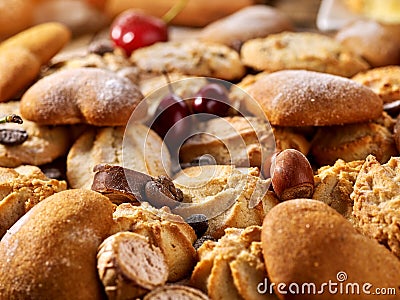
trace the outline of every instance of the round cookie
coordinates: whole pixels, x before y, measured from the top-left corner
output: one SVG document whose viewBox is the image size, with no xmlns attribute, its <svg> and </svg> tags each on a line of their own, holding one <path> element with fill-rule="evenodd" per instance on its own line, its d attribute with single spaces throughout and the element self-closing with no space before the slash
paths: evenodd
<svg viewBox="0 0 400 300">
<path fill-rule="evenodd" d="M 387 66 L 385 67 L 375 68 L 367 71 L 356 74 L 352 79 L 368 87 L 381 97 L 384 103 L 389 103 L 400 99 L 400 66 Z"/>
<path fill-rule="evenodd" d="M 264 5 L 254 5 L 242 9 L 229 16 L 214 22 L 208 25 L 201 30 L 199 37 L 202 40 L 210 42 L 215 42 L 224 44 L 235 49 L 239 49 L 242 43 L 250 39 L 267 36 L 270 34 L 276 33 L 288 30 L 293 30 L 293 26 L 290 19 L 284 14 L 275 8 Z"/>
<path fill-rule="evenodd" d="M 365 122 L 367 123 L 350 124 L 342 126 L 338 126 L 320 127 L 312 142 L 311 152 L 315 160 L 320 166 L 327 165 L 331 165 L 339 158 L 348 162 L 356 160 L 364 160 L 369 154 L 373 154 L 381 163 L 388 161 L 391 156 L 397 156 L 398 154 L 392 132 L 383 125 L 373 122 Z"/>
<path fill-rule="evenodd" d="M 214 77 L 227 80 L 232 80 L 241 78 L 245 74 L 245 69 L 240 60 L 237 52 L 230 48 L 222 44 L 203 42 L 195 40 L 186 40 L 184 41 L 174 41 L 159 43 L 143 48 L 138 49 L 132 53 L 131 58 L 132 62 L 145 72 L 150 72 L 161 73 L 165 71 L 169 73 L 175 72 L 179 72 L 186 75 L 205 76 Z"/>
<path fill-rule="evenodd" d="M 0 124 L 0 129 L 15 129 L 19 130 L 23 129 L 27 132 L 28 136 L 27 140 L 21 144 L 9 146 L 0 144 L 0 166 L 5 167 L 15 167 L 23 164 L 36 165 L 40 165 L 48 163 L 63 155 L 68 151 L 70 144 L 70 133 L 68 128 L 59 126 L 42 126 L 24 119 L 22 124 L 13 124 L 9 123 L 5 124 Z M 1 114 L 15 114 L 19 115 L 19 101 L 12 101 L 14 102 L 0 103 L 0 110 Z"/>
<path fill-rule="evenodd" d="M 96 68 L 76 68 L 57 72 L 41 79 L 25 92 L 22 98 L 20 107 L 22 116 L 27 119 L 40 124 L 52 125 L 63 124 L 72 124 L 85 123 L 97 126 L 121 126 L 126 124 L 136 107 L 143 97 L 137 86 L 132 83 L 129 79 L 119 76 L 112 72 Z"/>
<path fill-rule="evenodd" d="M 284 33 L 272 34 L 265 38 L 252 39 L 244 43 L 241 49 L 241 55 L 243 63 L 247 66 L 259 71 L 275 71 L 287 69 L 302 69 L 332 74 L 346 77 L 350 77 L 359 72 L 368 69 L 369 65 L 360 57 L 350 51 L 332 38 L 318 33 L 302 32 L 282 32 Z"/>
<path fill-rule="evenodd" d="M 336 40 L 353 52 L 363 57 L 372 67 L 376 67 L 400 64 L 400 26 L 384 24 L 371 20 L 357 20 L 338 31 L 335 37 Z"/>
<path fill-rule="evenodd" d="M 76 188 L 83 188 L 90 189 L 93 181 L 94 175 L 93 168 L 98 164 L 105 163 L 122 166 L 154 176 L 167 175 L 171 166 L 169 154 L 167 149 L 163 149 L 163 158 L 157 156 L 161 152 L 162 142 L 161 138 L 153 131 L 141 124 L 129 126 L 130 133 L 125 132 L 125 127 L 107 127 L 88 130 L 78 138 L 69 151 L 67 159 L 67 178 L 71 187 Z M 122 145 L 124 142 L 124 149 Z"/>
<path fill-rule="evenodd" d="M 283 70 L 263 76 L 248 89 L 248 93 L 259 103 L 265 112 L 271 125 L 290 126 L 320 126 L 362 122 L 377 118 L 382 114 L 383 109 L 382 100 L 371 90 L 352 80 L 334 75 L 302 70 Z M 251 107 L 247 108 L 251 111 Z"/>
</svg>

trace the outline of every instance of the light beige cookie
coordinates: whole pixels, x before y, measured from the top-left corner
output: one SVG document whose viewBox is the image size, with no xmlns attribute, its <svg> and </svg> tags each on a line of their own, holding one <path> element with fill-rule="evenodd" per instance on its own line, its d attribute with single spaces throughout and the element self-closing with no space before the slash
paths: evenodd
<svg viewBox="0 0 400 300">
<path fill-rule="evenodd" d="M 258 168 L 236 168 L 231 165 L 207 165 L 187 168 L 178 173 L 174 178 L 174 186 L 182 190 L 184 197 L 184 204 L 173 209 L 172 212 L 179 214 L 186 218 L 193 214 L 203 214 L 207 216 L 209 226 L 205 235 L 210 235 L 216 238 L 221 237 L 224 233 L 224 229 L 231 227 L 240 228 L 245 228 L 252 225 L 260 225 L 265 215 L 272 207 L 278 203 L 277 197 L 268 192 L 270 181 L 261 179 Z"/>
<path fill-rule="evenodd" d="M 263 295 L 257 292 L 257 287 L 259 283 L 263 282 L 267 275 L 261 248 L 261 227 L 257 226 L 250 226 L 245 229 L 229 228 L 225 230 L 225 235 L 216 242 L 212 241 L 205 241 L 198 250 L 199 260 L 193 271 L 191 278 L 191 284 L 196 287 L 207 293 L 211 299 L 252 299 L 256 300 L 267 299 L 276 299 L 275 295 Z"/>
<path fill-rule="evenodd" d="M 14 169 L 8 168 L 0 168 L 0 238 L 4 235 L 7 230 L 21 217 L 33 207 L 41 201 L 55 193 L 59 192 L 67 188 L 66 182 L 47 178 L 38 167 L 25 165 Z"/>
<path fill-rule="evenodd" d="M 22 98 L 20 107 L 22 116 L 27 119 L 40 124 L 52 125 L 63 124 L 73 124 L 84 123 L 97 126 L 121 126 L 126 125 L 131 115 L 143 97 L 137 86 L 126 78 L 119 76 L 112 72 L 97 68 L 76 68 L 57 72 L 51 75 L 45 77 L 38 81 L 25 92 Z M 141 114 L 137 114 L 137 118 L 146 113 L 144 110 Z"/>
<path fill-rule="evenodd" d="M 179 72 L 186 75 L 205 76 L 218 78 L 228 80 L 240 79 L 245 74 L 245 69 L 240 60 L 237 52 L 222 44 L 202 42 L 195 40 L 186 40 L 184 41 L 174 41 L 158 43 L 148 47 L 138 49 L 132 53 L 131 58 L 132 62 L 144 71 L 160 73 L 165 71 L 168 72 Z"/>
<path fill-rule="evenodd" d="M 354 202 L 353 212 L 357 227 L 366 235 L 377 240 L 388 248 L 398 257 L 400 257 L 400 222 L 399 201 L 400 187 L 399 189 L 400 176 L 400 157 L 392 157 L 386 164 L 382 164 L 372 155 L 368 156 L 358 175 L 351 198 Z"/>
<path fill-rule="evenodd" d="M 359 72 L 368 69 L 369 65 L 360 57 L 350 51 L 332 38 L 318 33 L 302 32 L 285 32 L 277 34 L 269 35 L 268 37 L 250 40 L 244 43 L 241 49 L 241 55 L 243 63 L 247 66 L 259 71 L 267 70 L 270 71 L 275 71 L 287 69 L 302 69 L 338 75 L 346 77 L 350 77 Z"/>
<path fill-rule="evenodd" d="M 364 162 L 363 160 L 352 161 L 347 163 L 339 158 L 334 165 L 321 167 L 317 172 L 314 178 L 315 187 L 314 188 L 313 199 L 321 201 L 327 204 L 349 220 L 352 220 L 353 202 L 350 197 L 350 196 L 353 191 L 353 187 L 359 172 Z"/>
<path fill-rule="evenodd" d="M 381 97 L 384 103 L 394 102 L 392 101 L 400 100 L 400 66 L 388 66 L 384 67 L 376 68 L 363 72 L 359 73 L 352 77 L 352 79 L 370 88 L 377 94 Z"/>
<path fill-rule="evenodd" d="M 161 138 L 153 131 L 141 124 L 129 125 L 129 131 L 125 132 L 125 127 L 115 127 L 93 128 L 85 132 L 73 145 L 68 153 L 67 162 L 67 176 L 70 186 L 74 188 L 81 188 L 90 189 L 93 182 L 94 174 L 93 168 L 97 165 L 105 163 L 113 165 L 117 165 L 145 173 L 156 177 L 160 175 L 168 175 L 168 171 L 171 166 L 170 158 L 168 150 L 165 147 L 161 155 L 162 142 Z"/>
<path fill-rule="evenodd" d="M 221 43 L 239 50 L 242 43 L 250 39 L 267 36 L 271 34 L 294 29 L 291 20 L 282 12 L 272 7 L 264 5 L 253 5 L 242 9 L 233 14 L 212 23 L 202 29 L 199 34 L 199 38 L 206 41 Z"/>
<path fill-rule="evenodd" d="M 400 26 L 396 24 L 391 25 L 368 19 L 361 19 L 353 22 L 338 31 L 335 36 L 335 39 L 350 50 L 364 58 L 372 67 L 377 67 L 391 65 L 396 65 L 400 63 Z"/>
<path fill-rule="evenodd" d="M 0 144 L 0 166 L 7 167 L 15 167 L 22 164 L 39 165 L 46 164 L 63 155 L 68 151 L 70 144 L 70 133 L 68 128 L 59 126 L 42 126 L 30 121 L 23 119 L 23 124 L 13 124 L 9 123 L 5 124 L 0 124 L 0 130 L 23 130 L 27 133 L 28 137 L 25 142 L 19 145 L 6 145 Z M 0 103 L 0 113 L 5 115 L 10 114 L 20 114 L 19 106 L 19 102 L 13 101 L 14 102 Z"/>
</svg>

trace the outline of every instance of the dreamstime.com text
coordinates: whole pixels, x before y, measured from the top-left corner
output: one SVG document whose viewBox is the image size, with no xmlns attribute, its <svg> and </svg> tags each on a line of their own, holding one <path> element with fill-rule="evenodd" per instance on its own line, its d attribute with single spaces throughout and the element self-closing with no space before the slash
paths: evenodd
<svg viewBox="0 0 400 300">
<path fill-rule="evenodd" d="M 396 287 L 374 287 L 370 282 L 362 283 L 346 282 L 348 278 L 347 273 L 341 271 L 336 274 L 336 280 L 329 280 L 326 282 L 320 284 L 310 283 L 278 283 L 268 282 L 268 278 L 258 284 L 257 289 L 258 293 L 263 294 L 271 294 L 275 293 L 284 295 L 288 294 L 295 295 L 315 295 L 329 293 L 329 294 L 350 295 L 358 295 L 362 294 L 367 295 L 396 295 Z"/>
</svg>

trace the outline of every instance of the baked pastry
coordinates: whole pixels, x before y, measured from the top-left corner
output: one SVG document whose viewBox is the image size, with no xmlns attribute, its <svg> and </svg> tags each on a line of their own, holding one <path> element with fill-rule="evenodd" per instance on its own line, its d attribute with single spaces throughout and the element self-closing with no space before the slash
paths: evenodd
<svg viewBox="0 0 400 300">
<path fill-rule="evenodd" d="M 209 298 L 199 290 L 192 287 L 181 285 L 166 285 L 155 289 L 146 295 L 142 300 L 167 300 L 171 299 L 178 300 L 208 300 Z"/>
<path fill-rule="evenodd" d="M 65 26 L 59 23 L 45 23 L 26 30 L 8 39 L 0 44 L 0 72 L 2 75 L 0 79 L 0 103 L 10 99 L 27 86 L 34 81 L 39 74 L 41 66 L 48 62 L 69 40 L 71 33 Z M 4 4 L 0 3 L 0 10 Z"/>
<path fill-rule="evenodd" d="M 63 156 L 69 149 L 72 138 L 70 133 L 72 128 L 70 128 L 59 126 L 42 126 L 30 121 L 23 119 L 23 124 L 17 124 L 9 123 L 0 125 L 0 130 L 11 132 L 15 131 L 27 135 L 26 140 L 21 143 L 17 143 L 8 145 L 4 144 L 0 144 L 0 166 L 5 167 L 15 167 L 23 164 L 36 165 L 42 165 L 51 162 L 57 158 Z M 20 115 L 19 105 L 19 101 L 11 101 L 13 102 L 0 103 L 0 112 L 5 115 L 12 114 Z"/>
<path fill-rule="evenodd" d="M 399 23 L 400 19 L 400 5 L 398 1 L 384 1 L 384 2 L 377 0 L 345 0 L 344 2 L 347 6 L 349 8 L 354 12 L 363 15 L 367 17 L 389 23 Z"/>
<path fill-rule="evenodd" d="M 217 242 L 211 241 L 205 241 L 198 250 L 199 261 L 193 271 L 191 278 L 191 284 L 196 287 L 207 293 L 211 299 L 242 299 L 246 300 L 269 299 L 276 299 L 274 295 L 263 295 L 257 292 L 258 285 L 264 281 L 267 275 L 261 248 L 261 227 L 257 226 L 250 226 L 244 229 L 227 228 L 224 235 Z"/>
<path fill-rule="evenodd" d="M 380 117 L 383 111 L 382 104 L 382 100 L 371 90 L 349 79 L 333 75 L 301 70 L 286 70 L 276 72 L 263 76 L 252 85 L 247 91 L 261 106 L 265 113 L 269 121 L 273 125 L 286 126 L 322 126 L 361 122 L 371 120 Z M 252 111 L 252 107 L 248 107 L 248 111 Z"/>
<path fill-rule="evenodd" d="M 67 177 L 70 186 L 74 188 L 81 188 L 90 189 L 94 178 L 94 167 L 99 164 L 109 164 L 118 165 L 154 176 L 168 175 L 171 164 L 169 153 L 167 149 L 161 150 L 163 146 L 161 138 L 153 131 L 144 125 L 138 123 L 129 127 L 129 131 L 125 131 L 125 127 L 114 127 L 92 128 L 80 136 L 72 146 L 68 154 L 67 161 Z"/>
<path fill-rule="evenodd" d="M 263 160 L 274 152 L 275 144 L 274 138 L 272 134 L 271 126 L 266 122 L 259 118 L 253 117 L 246 118 L 238 116 L 218 118 L 213 118 L 200 124 L 194 131 L 199 133 L 193 135 L 187 139 L 180 149 L 179 155 L 181 163 L 189 163 L 195 159 L 204 155 L 211 155 L 217 164 L 232 164 L 239 167 L 247 167 L 252 166 L 260 168 Z"/>
<path fill-rule="evenodd" d="M 0 294 L 3 299 L 101 299 L 104 293 L 96 271 L 96 255 L 98 246 L 107 236 L 113 221 L 112 217 L 113 205 L 106 197 L 93 191 L 83 190 L 67 190 L 55 194 L 47 198 L 34 207 L 9 230 L 0 243 Z"/>
<path fill-rule="evenodd" d="M 353 52 L 361 56 L 373 67 L 377 67 L 391 65 L 396 65 L 400 63 L 400 26 L 397 24 L 390 25 L 372 20 L 362 19 L 353 22 L 338 31 L 335 36 L 336 40 Z"/>
<path fill-rule="evenodd" d="M 366 159 L 358 175 L 351 198 L 354 202 L 353 212 L 357 227 L 366 235 L 377 240 L 388 248 L 398 257 L 400 257 L 400 222 L 398 206 L 398 195 L 400 191 L 398 177 L 400 173 L 400 157 L 393 157 L 385 164 L 381 164 L 374 156 L 370 155 Z"/>
<path fill-rule="evenodd" d="M 363 160 L 370 154 L 375 155 L 378 160 L 383 163 L 387 161 L 392 156 L 396 156 L 398 153 L 393 135 L 391 130 L 378 122 L 372 121 L 370 122 L 344 125 L 340 126 L 332 126 L 319 128 L 312 142 L 311 152 L 315 160 L 320 166 L 332 164 L 339 158 L 348 162 L 356 160 Z"/>
<path fill-rule="evenodd" d="M 232 165 L 207 165 L 203 166 L 195 166 L 184 169 L 175 176 L 173 181 L 176 187 L 183 191 L 184 203 L 173 209 L 172 211 L 186 218 L 193 214 L 203 214 L 207 216 L 208 220 L 208 228 L 205 234 L 217 238 L 221 237 L 224 233 L 224 230 L 229 227 L 241 228 L 245 228 L 252 225 L 260 225 L 265 215 L 272 207 L 278 203 L 276 196 L 268 191 L 270 181 L 260 179 L 259 169 L 255 168 L 236 168 Z"/>
<path fill-rule="evenodd" d="M 41 201 L 55 193 L 65 190 L 67 186 L 66 182 L 47 178 L 38 167 L 25 165 L 14 169 L 8 168 L 0 168 L 0 224 L 0 239 L 12 225 L 28 211 Z"/>
<path fill-rule="evenodd" d="M 333 208 L 347 219 L 352 221 L 353 201 L 350 197 L 358 174 L 364 162 L 364 160 L 351 161 L 347 163 L 341 159 L 339 159 L 331 166 L 326 166 L 319 168 L 314 178 L 314 192 L 312 198 L 323 202 Z"/>
<path fill-rule="evenodd" d="M 209 24 L 200 31 L 199 36 L 200 39 L 210 42 L 215 42 L 224 44 L 232 48 L 239 50 L 241 45 L 247 40 L 261 37 L 265 37 L 271 34 L 280 32 L 293 30 L 293 25 L 289 17 L 275 8 L 264 5 L 254 5 L 241 9 L 233 14 Z"/>
<path fill-rule="evenodd" d="M 126 125 L 131 115 L 143 97 L 136 85 L 126 78 L 119 76 L 112 72 L 97 68 L 77 68 L 75 69 L 60 71 L 45 77 L 38 81 L 29 89 L 24 94 L 21 100 L 20 109 L 23 117 L 39 124 L 53 125 L 62 124 L 74 124 L 85 123 L 97 126 L 121 126 Z M 137 113 L 136 117 L 144 116 L 146 111 L 141 113 Z"/>
<path fill-rule="evenodd" d="M 346 285 L 350 283 L 358 283 L 360 292 L 363 283 L 367 282 L 373 287 L 379 287 L 383 288 L 396 287 L 400 281 L 400 262 L 396 256 L 375 241 L 361 234 L 341 215 L 327 205 L 320 201 L 305 199 L 297 199 L 283 202 L 276 206 L 267 214 L 263 224 L 261 238 L 264 259 L 270 282 L 278 283 L 296 283 L 299 288 L 303 288 L 304 293 L 294 295 L 293 291 L 288 284 L 279 288 L 275 285 L 274 289 L 280 299 L 332 299 L 332 294 L 326 285 L 330 281 L 339 290 L 341 283 L 344 291 Z M 345 295 L 345 299 L 356 299 L 365 298 L 365 295 L 350 292 Z M 398 295 L 388 295 L 387 299 L 396 299 Z M 264 291 L 268 294 L 268 286 Z"/>
<path fill-rule="evenodd" d="M 333 74 L 346 77 L 350 77 L 359 72 L 368 69 L 369 65 L 360 57 L 350 51 L 332 38 L 318 33 L 302 32 L 282 32 L 284 33 L 272 34 L 265 38 L 261 38 L 250 40 L 244 43 L 241 49 L 241 57 L 244 64 L 256 70 L 261 71 L 267 70 L 272 72 L 287 69 L 302 69 Z"/>
<path fill-rule="evenodd" d="M 196 261 L 196 251 L 192 246 L 196 239 L 196 235 L 192 227 L 185 222 L 180 216 L 170 213 L 170 210 L 166 207 L 162 209 L 157 209 L 144 202 L 140 206 L 136 206 L 126 203 L 119 205 L 114 212 L 114 219 L 115 223 L 111 229 L 111 233 L 115 233 L 125 231 L 133 232 L 144 236 L 148 238 L 150 244 L 160 248 L 165 257 L 169 272 L 168 277 L 168 282 L 174 282 L 182 279 L 189 275 Z"/>
<path fill-rule="evenodd" d="M 352 79 L 370 88 L 377 94 L 381 97 L 384 103 L 389 103 L 400 99 L 400 66 L 387 66 L 385 67 L 376 68 L 363 72 L 359 73 L 352 77 Z"/>
<path fill-rule="evenodd" d="M 166 283 L 168 276 L 168 267 L 163 254 L 159 248 L 151 244 L 147 238 L 141 235 L 130 232 L 119 232 L 109 237 L 103 241 L 99 248 L 97 256 L 97 266 L 99 277 L 103 284 L 108 299 L 133 299 L 142 296 L 151 290 Z"/>
<path fill-rule="evenodd" d="M 186 40 L 184 41 L 174 41 L 159 43 L 150 46 L 135 50 L 131 56 L 132 62 L 145 72 L 153 72 L 157 73 L 168 72 L 179 72 L 183 74 L 188 75 L 215 77 L 220 79 L 231 80 L 239 79 L 245 74 L 245 69 L 240 60 L 237 52 L 222 44 L 203 42 L 196 40 Z"/>
</svg>

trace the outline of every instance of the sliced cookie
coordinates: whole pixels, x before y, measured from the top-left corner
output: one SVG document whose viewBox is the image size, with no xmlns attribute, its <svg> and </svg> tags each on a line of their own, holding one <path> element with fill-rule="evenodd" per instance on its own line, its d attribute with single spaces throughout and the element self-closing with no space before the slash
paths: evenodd
<svg viewBox="0 0 400 300">
<path fill-rule="evenodd" d="M 241 56 L 244 64 L 258 71 L 275 71 L 287 69 L 302 69 L 338 75 L 346 77 L 350 77 L 359 72 L 368 69 L 369 65 L 360 57 L 350 51 L 332 38 L 318 33 L 302 32 L 284 32 L 277 34 L 267 36 L 269 37 L 250 40 L 244 43 L 241 49 Z"/>
</svg>

